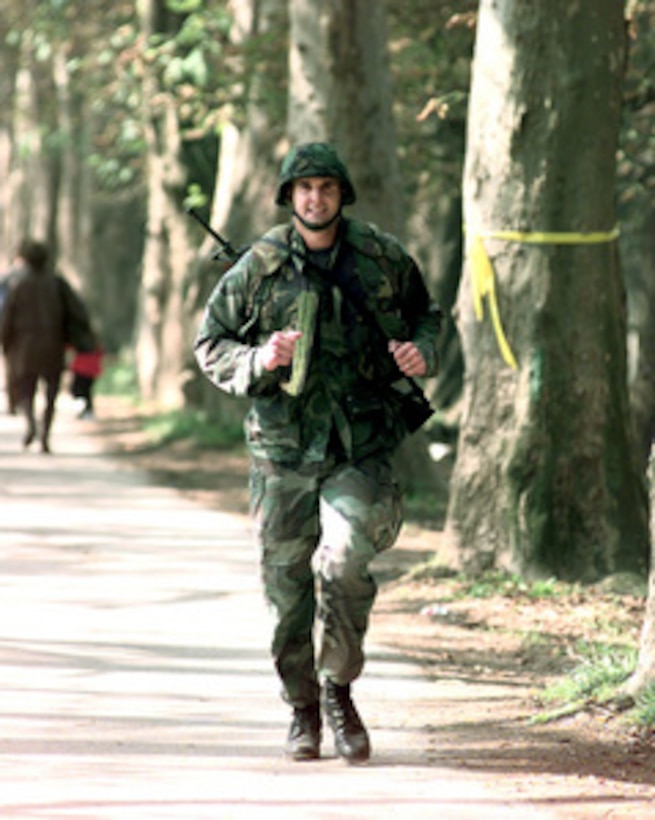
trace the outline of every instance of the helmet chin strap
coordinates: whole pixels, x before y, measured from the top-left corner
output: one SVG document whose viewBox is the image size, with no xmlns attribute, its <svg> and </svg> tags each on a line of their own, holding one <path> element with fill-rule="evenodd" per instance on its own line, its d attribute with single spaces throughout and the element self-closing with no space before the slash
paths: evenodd
<svg viewBox="0 0 655 820">
<path fill-rule="evenodd" d="M 340 207 L 334 216 L 325 222 L 317 224 L 308 222 L 294 210 L 292 212 L 293 216 L 298 219 L 303 226 L 308 230 L 314 232 L 320 232 L 330 227 L 336 221 L 341 217 L 341 209 Z"/>
</svg>

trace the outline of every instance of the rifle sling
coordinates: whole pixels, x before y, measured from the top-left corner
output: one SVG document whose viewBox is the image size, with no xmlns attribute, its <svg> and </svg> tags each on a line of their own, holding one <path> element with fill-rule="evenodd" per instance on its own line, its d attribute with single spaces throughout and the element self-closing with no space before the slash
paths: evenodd
<svg viewBox="0 0 655 820">
<path fill-rule="evenodd" d="M 346 275 L 342 281 L 335 277 L 332 270 L 319 267 L 305 255 L 293 250 L 286 244 L 268 237 L 262 237 L 260 240 L 286 252 L 291 256 L 295 256 L 304 263 L 312 266 L 328 277 L 331 283 L 339 287 L 344 297 L 373 332 L 388 342 L 391 338 L 382 327 L 376 317 L 368 308 L 365 303 L 365 294 L 355 271 L 354 260 L 351 254 L 344 254 L 342 258 L 342 269 Z M 429 407 L 429 403 L 423 391 L 413 378 L 398 370 L 399 378 L 405 379 L 414 393 Z"/>
</svg>

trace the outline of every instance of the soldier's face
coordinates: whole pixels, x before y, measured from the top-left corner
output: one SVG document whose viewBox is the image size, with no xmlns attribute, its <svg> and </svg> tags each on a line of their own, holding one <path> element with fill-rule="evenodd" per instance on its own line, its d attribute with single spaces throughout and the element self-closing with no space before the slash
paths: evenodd
<svg viewBox="0 0 655 820">
<path fill-rule="evenodd" d="M 340 209 L 341 201 L 341 187 L 338 179 L 331 177 L 306 177 L 294 181 L 291 191 L 291 199 L 294 212 L 300 216 L 304 222 L 317 227 L 330 223 Z"/>
</svg>

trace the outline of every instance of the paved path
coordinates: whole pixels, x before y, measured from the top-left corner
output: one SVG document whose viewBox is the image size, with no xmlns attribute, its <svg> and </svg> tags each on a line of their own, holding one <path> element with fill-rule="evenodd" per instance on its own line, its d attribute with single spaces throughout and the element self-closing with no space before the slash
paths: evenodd
<svg viewBox="0 0 655 820">
<path fill-rule="evenodd" d="M 416 667 L 385 648 L 370 646 L 366 674 L 354 691 L 372 735 L 375 756 L 367 767 L 347 767 L 335 755 L 328 735 L 323 760 L 299 764 L 285 760 L 280 752 L 289 721 L 267 653 L 268 625 L 259 590 L 257 568 L 246 519 L 199 507 L 170 490 L 149 485 L 147 477 L 100 453 L 89 424 L 75 420 L 70 407 L 60 407 L 54 427 L 52 456 L 21 450 L 22 420 L 0 413 L 0 818 L 121 818 L 347 818 L 518 818 L 548 816 L 524 805 L 510 806 L 471 780 L 430 764 L 423 727 L 412 724 L 412 702 L 434 699 L 434 690 Z"/>
</svg>

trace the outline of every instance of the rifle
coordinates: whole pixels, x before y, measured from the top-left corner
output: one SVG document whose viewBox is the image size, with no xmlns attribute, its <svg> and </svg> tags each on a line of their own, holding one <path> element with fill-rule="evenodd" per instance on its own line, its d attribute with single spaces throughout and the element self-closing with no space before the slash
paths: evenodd
<svg viewBox="0 0 655 820">
<path fill-rule="evenodd" d="M 225 258 L 230 261 L 235 261 L 241 255 L 239 251 L 235 250 L 229 241 L 225 239 L 217 232 L 210 225 L 199 213 L 194 207 L 190 206 L 186 208 L 186 212 L 198 221 L 201 226 L 219 243 L 220 247 L 213 255 L 213 259 Z"/>
</svg>

